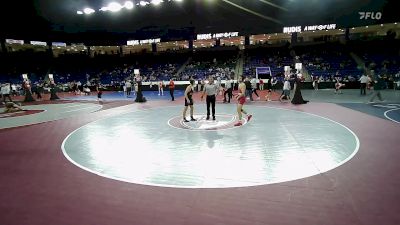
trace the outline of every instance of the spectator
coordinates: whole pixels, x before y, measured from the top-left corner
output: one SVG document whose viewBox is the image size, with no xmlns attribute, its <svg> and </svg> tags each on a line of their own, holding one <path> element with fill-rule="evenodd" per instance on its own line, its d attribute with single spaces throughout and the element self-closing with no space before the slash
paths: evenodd
<svg viewBox="0 0 400 225">
<path fill-rule="evenodd" d="M 175 85 L 173 79 L 174 78 L 171 78 L 169 84 L 169 89 L 171 97 L 171 101 L 174 101 L 174 93 Z"/>
<path fill-rule="evenodd" d="M 364 74 L 360 77 L 359 82 L 360 80 L 360 94 L 362 95 L 366 95 L 366 89 L 368 81 L 368 77 Z"/>
<path fill-rule="evenodd" d="M 9 102 L 13 102 L 10 95 L 12 94 L 10 94 L 11 88 L 10 83 L 4 83 L 6 84 L 2 84 L 1 87 L 2 100 L 3 104 L 6 104 L 6 98 L 8 98 Z"/>
</svg>

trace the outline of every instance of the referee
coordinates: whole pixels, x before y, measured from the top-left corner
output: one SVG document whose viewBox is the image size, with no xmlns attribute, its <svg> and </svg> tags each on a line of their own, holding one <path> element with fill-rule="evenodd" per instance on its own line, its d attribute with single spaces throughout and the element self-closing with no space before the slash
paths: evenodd
<svg viewBox="0 0 400 225">
<path fill-rule="evenodd" d="M 204 97 L 204 95 L 207 95 L 206 99 L 207 107 L 207 118 L 205 119 L 209 120 L 210 118 L 210 104 L 212 108 L 212 112 L 213 120 L 215 120 L 215 108 L 216 96 L 218 89 L 218 85 L 214 83 L 214 80 L 212 76 L 209 76 L 207 85 L 206 83 L 205 86 L 202 96 L 201 97 L 202 101 Z"/>
</svg>

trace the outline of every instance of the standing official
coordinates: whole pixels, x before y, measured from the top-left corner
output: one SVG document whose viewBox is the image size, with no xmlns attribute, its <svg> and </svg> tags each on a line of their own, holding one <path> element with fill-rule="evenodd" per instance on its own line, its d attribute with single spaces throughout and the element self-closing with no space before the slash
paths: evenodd
<svg viewBox="0 0 400 225">
<path fill-rule="evenodd" d="M 207 118 L 205 119 L 209 120 L 210 118 L 210 104 L 212 108 L 212 116 L 214 121 L 215 119 L 215 108 L 216 96 L 218 89 L 218 85 L 214 83 L 214 80 L 212 76 L 209 76 L 208 82 L 205 86 L 203 94 L 201 97 L 202 101 L 204 97 L 204 95 L 207 95 L 206 99 L 207 107 Z"/>
</svg>

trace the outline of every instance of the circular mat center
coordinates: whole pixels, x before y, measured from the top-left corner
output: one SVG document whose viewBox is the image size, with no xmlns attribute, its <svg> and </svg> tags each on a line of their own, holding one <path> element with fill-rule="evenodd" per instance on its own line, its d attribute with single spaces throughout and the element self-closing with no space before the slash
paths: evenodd
<svg viewBox="0 0 400 225">
<path fill-rule="evenodd" d="M 218 129 L 222 127 L 229 126 L 237 120 L 235 115 L 236 107 L 232 105 L 218 105 L 216 121 L 202 120 L 205 113 L 205 106 L 195 104 L 195 121 L 185 123 L 181 122 L 182 107 L 164 107 L 132 112 L 96 121 L 82 127 L 71 133 L 64 141 L 62 147 L 65 156 L 74 164 L 87 171 L 112 179 L 139 184 L 171 187 L 192 188 L 222 188 L 260 185 L 288 181 L 312 176 L 336 168 L 353 157 L 359 148 L 358 138 L 352 131 L 337 122 L 312 114 L 276 108 L 251 106 L 245 106 L 254 118 L 245 125 L 235 129 Z"/>
<path fill-rule="evenodd" d="M 168 125 L 177 128 L 182 129 L 186 129 L 198 131 L 211 130 L 220 130 L 232 128 L 235 128 L 234 124 L 237 122 L 237 116 L 230 114 L 216 114 L 214 119 L 211 115 L 208 119 L 206 115 L 197 114 L 193 116 L 196 121 L 192 121 L 189 119 L 186 123 L 182 118 L 182 116 L 176 116 L 168 120 Z M 247 123 L 247 119 L 243 117 L 243 125 Z"/>
</svg>

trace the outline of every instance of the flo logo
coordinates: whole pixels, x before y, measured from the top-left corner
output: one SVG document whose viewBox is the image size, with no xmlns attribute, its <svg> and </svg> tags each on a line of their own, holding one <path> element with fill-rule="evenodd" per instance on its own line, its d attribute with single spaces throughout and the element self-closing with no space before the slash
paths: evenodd
<svg viewBox="0 0 400 225">
<path fill-rule="evenodd" d="M 380 20 L 382 17 L 382 13 L 380 12 L 359 12 L 360 16 L 360 20 L 369 20 L 367 19 Z"/>
</svg>

